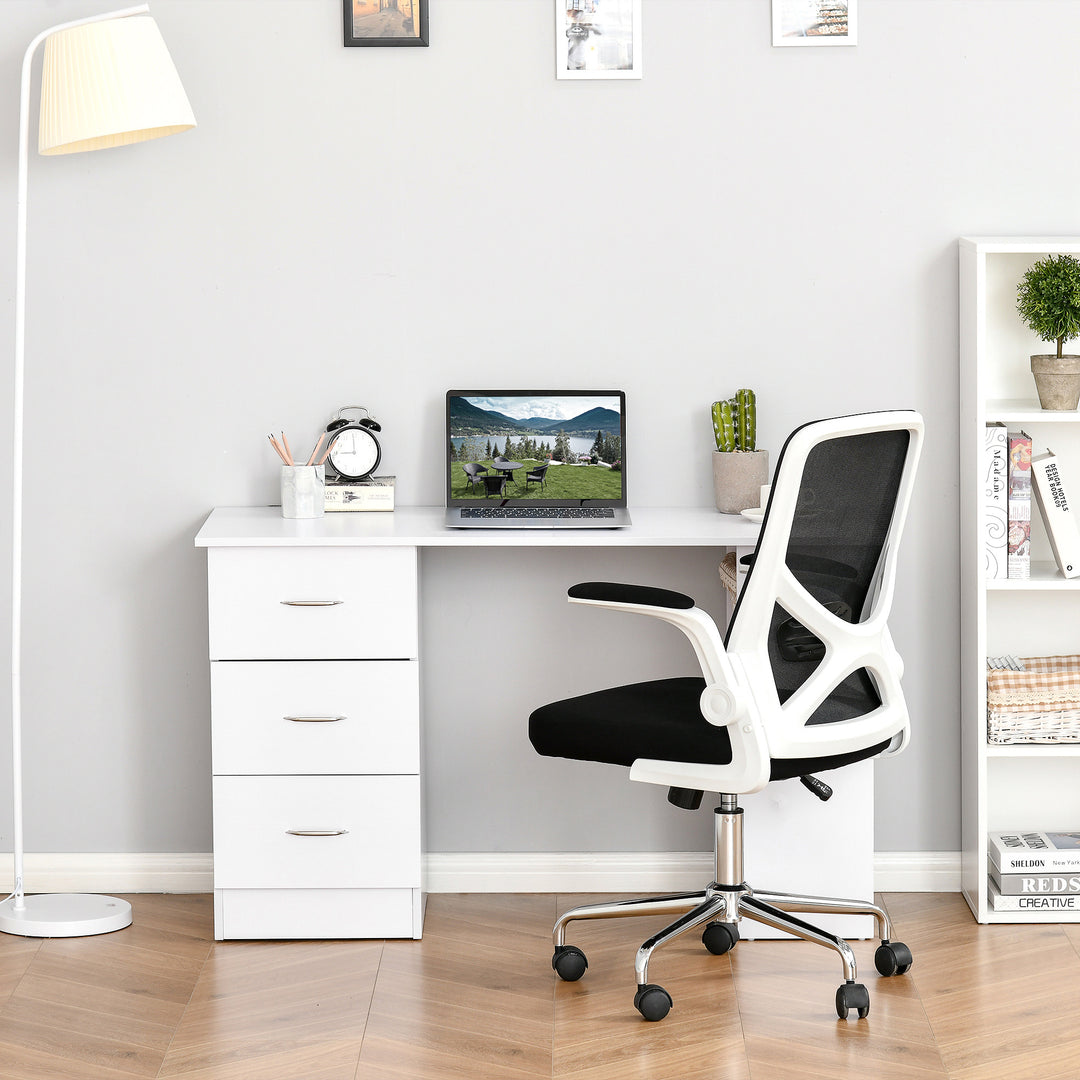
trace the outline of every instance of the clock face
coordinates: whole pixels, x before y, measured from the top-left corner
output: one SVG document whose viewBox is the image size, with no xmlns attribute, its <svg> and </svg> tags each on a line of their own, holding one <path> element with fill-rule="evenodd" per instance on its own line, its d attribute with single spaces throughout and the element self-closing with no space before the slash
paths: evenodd
<svg viewBox="0 0 1080 1080">
<path fill-rule="evenodd" d="M 378 463 L 380 455 L 378 444 L 368 431 L 361 429 L 345 429 L 336 436 L 328 456 L 333 467 L 342 475 L 353 478 L 365 477 L 372 472 Z"/>
</svg>

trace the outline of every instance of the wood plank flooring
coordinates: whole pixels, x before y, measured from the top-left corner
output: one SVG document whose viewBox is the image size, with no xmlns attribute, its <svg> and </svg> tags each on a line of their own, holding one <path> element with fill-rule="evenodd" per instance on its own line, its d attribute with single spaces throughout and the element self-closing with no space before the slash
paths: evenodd
<svg viewBox="0 0 1080 1080">
<path fill-rule="evenodd" d="M 131 1080 L 135 1078 L 187 1078 L 191 1080 L 653 1080 L 822 1080 L 843 1077 L 908 1080 L 1074 1080 L 1080 1073 L 1080 925 L 978 926 L 958 894 L 886 894 L 880 898 L 916 958 L 910 975 L 882 980 L 873 968 L 874 941 L 854 943 L 861 977 L 871 992 L 871 1014 L 865 1021 L 837 1021 L 831 1000 L 841 979 L 840 960 L 827 950 L 803 942 L 744 942 L 723 958 L 708 955 L 693 932 L 656 953 L 649 977 L 669 989 L 675 1005 L 663 1023 L 647 1024 L 632 1007 L 636 946 L 663 921 L 650 918 L 572 924 L 569 937 L 588 953 L 590 969 L 579 983 L 559 983 L 550 968 L 550 929 L 557 912 L 582 898 L 550 895 L 435 895 L 429 897 L 424 941 L 214 943 L 210 896 L 135 895 L 132 927 L 94 938 L 39 940 L 0 935 L 0 1076 L 5 1080 Z"/>
</svg>

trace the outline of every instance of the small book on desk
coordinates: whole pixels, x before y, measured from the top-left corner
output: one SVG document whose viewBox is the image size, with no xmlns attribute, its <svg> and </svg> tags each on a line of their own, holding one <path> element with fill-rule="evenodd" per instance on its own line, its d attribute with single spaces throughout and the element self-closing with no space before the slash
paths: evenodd
<svg viewBox="0 0 1080 1080">
<path fill-rule="evenodd" d="M 393 511 L 395 504 L 395 476 L 377 476 L 362 480 L 327 480 L 324 489 L 324 512 Z"/>
</svg>

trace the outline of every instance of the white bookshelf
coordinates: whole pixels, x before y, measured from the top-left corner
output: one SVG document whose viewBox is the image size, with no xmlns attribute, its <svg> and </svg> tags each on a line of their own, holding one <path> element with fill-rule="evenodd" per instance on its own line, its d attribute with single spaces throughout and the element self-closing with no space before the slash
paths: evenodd
<svg viewBox="0 0 1080 1080">
<path fill-rule="evenodd" d="M 1030 580 L 984 580 L 982 551 L 983 521 L 981 466 L 985 423 L 999 421 L 1030 434 L 1035 455 L 1051 448 L 1060 458 L 1068 489 L 1080 491 L 1080 412 L 1047 412 L 1040 408 L 1029 364 L 1031 354 L 1052 351 L 1023 325 L 1016 311 L 1016 288 L 1026 268 L 1048 254 L 1068 253 L 1080 257 L 1080 238 L 1015 237 L 1001 238 L 973 237 L 960 239 L 960 392 L 962 816 L 962 890 L 979 922 L 1079 922 L 1080 912 L 994 912 L 987 900 L 987 833 L 1004 829 L 1080 829 L 1080 745 L 992 745 L 987 742 L 985 656 L 1080 653 L 1080 579 L 1065 580 L 1057 570 L 1038 509 L 1032 507 L 1032 563 Z"/>
</svg>

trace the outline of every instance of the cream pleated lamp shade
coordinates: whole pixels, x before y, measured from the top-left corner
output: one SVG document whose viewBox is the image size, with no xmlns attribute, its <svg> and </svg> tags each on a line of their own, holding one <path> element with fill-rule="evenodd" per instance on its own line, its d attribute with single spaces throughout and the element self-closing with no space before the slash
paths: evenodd
<svg viewBox="0 0 1080 1080">
<path fill-rule="evenodd" d="M 196 121 L 174 65 L 154 20 L 147 15 L 105 20 L 59 31 L 46 39 L 42 73 L 39 137 L 39 152 L 46 155 L 80 152 L 129 144 L 180 132 L 195 127 Z"/>
</svg>

